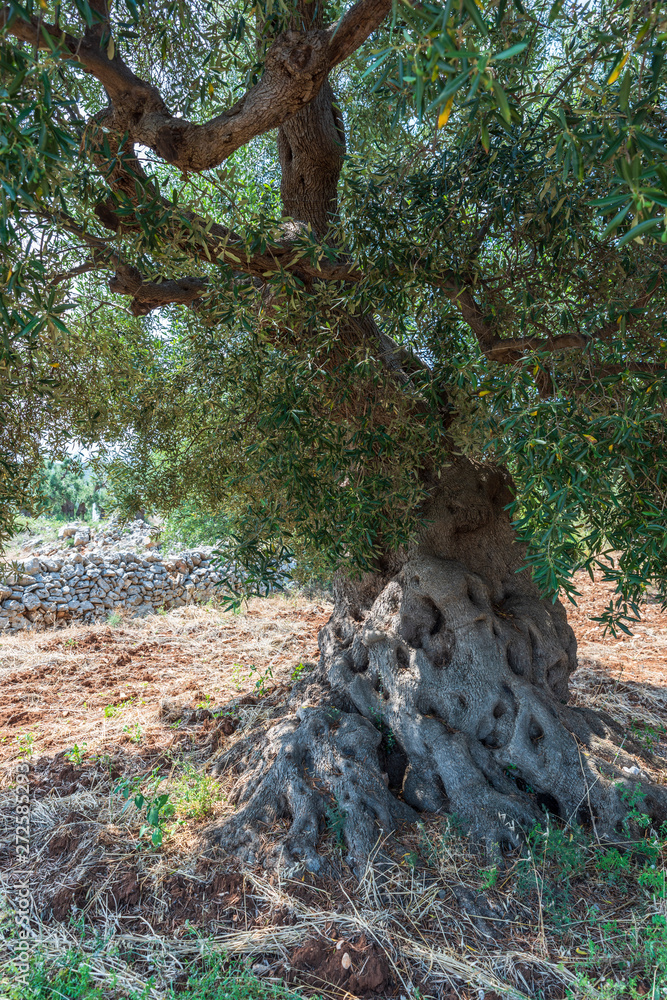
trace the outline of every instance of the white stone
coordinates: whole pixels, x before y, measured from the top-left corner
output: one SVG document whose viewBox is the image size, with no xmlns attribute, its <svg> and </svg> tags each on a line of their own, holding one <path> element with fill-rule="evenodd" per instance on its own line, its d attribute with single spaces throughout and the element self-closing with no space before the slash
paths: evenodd
<svg viewBox="0 0 667 1000">
<path fill-rule="evenodd" d="M 23 603 L 13 599 L 9 600 L 5 600 L 2 604 L 3 609 L 9 612 L 22 612 L 24 608 Z"/>
<path fill-rule="evenodd" d="M 74 545 L 80 547 L 87 545 L 90 539 L 88 531 L 77 531 L 74 537 Z"/>
</svg>

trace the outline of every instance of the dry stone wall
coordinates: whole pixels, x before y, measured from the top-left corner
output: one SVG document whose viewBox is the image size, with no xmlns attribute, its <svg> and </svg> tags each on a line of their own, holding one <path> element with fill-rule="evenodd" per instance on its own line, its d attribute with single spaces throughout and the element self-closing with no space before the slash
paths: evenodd
<svg viewBox="0 0 667 1000">
<path fill-rule="evenodd" d="M 47 627 L 73 620 L 87 622 L 105 618 L 117 611 L 129 612 L 132 616 L 153 613 L 160 609 L 178 607 L 193 602 L 205 602 L 217 595 L 222 573 L 211 562 L 211 548 L 200 547 L 173 555 L 162 555 L 149 531 L 150 526 L 136 528 L 128 534 L 116 529 L 95 532 L 86 526 L 63 527 L 60 534 L 62 548 L 50 546 L 46 555 L 39 541 L 31 546 L 32 552 L 20 563 L 23 572 L 0 583 L 0 631 Z M 148 550 L 143 552 L 131 551 L 131 543 Z"/>
</svg>

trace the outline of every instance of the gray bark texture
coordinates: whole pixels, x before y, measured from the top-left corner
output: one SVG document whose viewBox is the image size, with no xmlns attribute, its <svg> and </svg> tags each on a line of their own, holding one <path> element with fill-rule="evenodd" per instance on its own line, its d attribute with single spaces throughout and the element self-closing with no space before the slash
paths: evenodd
<svg viewBox="0 0 667 1000">
<path fill-rule="evenodd" d="M 263 739 L 250 738 L 233 798 L 240 810 L 218 835 L 222 846 L 255 861 L 262 855 L 319 870 L 317 843 L 336 816 L 348 848 L 347 860 L 359 873 L 383 836 L 421 812 L 455 815 L 493 855 L 515 847 L 547 810 L 572 823 L 590 826 L 599 836 L 622 841 L 629 799 L 638 782 L 621 769 L 645 755 L 610 718 L 568 704 L 568 680 L 576 665 L 576 643 L 561 603 L 542 600 L 529 573 L 521 569 L 524 553 L 515 540 L 506 507 L 511 497 L 509 478 L 503 471 L 460 459 L 446 470 L 424 517 L 424 530 L 418 542 L 383 572 L 356 582 L 340 581 L 332 617 L 320 635 L 321 654 L 317 677 L 294 693 L 293 701 L 303 700 L 294 715 L 270 727 Z M 667 817 L 666 790 L 641 781 L 642 808 L 658 823 Z M 267 854 L 266 824 L 288 821 Z"/>
</svg>

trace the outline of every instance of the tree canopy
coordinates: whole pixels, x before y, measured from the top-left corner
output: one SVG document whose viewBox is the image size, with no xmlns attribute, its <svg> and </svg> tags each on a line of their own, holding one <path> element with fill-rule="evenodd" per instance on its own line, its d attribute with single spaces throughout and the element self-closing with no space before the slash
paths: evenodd
<svg viewBox="0 0 667 1000">
<path fill-rule="evenodd" d="M 234 518 L 234 553 L 267 581 L 290 552 L 307 553 L 322 569 L 370 567 L 379 554 L 406 543 L 415 529 L 420 503 L 442 468 L 459 452 L 510 467 L 517 490 L 512 510 L 536 578 L 548 594 L 568 586 L 573 567 L 601 565 L 618 589 L 605 620 L 625 628 L 649 582 L 662 589 L 667 576 L 665 427 L 667 182 L 665 105 L 667 18 L 660 3 L 426 2 L 359 0 L 357 4 L 180 0 L 29 2 L 1 8 L 0 287 L 2 426 L 1 525 L 6 536 L 17 508 L 31 504 L 43 455 L 58 456 L 72 438 L 99 449 L 122 509 L 174 509 L 185 498 Z"/>
</svg>

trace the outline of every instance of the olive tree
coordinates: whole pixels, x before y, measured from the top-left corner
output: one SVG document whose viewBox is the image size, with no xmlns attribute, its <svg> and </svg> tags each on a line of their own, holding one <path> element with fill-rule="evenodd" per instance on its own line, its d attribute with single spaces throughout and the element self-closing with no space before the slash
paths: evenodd
<svg viewBox="0 0 667 1000">
<path fill-rule="evenodd" d="M 660 4 L 436 1 L 239 0 L 83 0 L 11 2 L 2 10 L 2 294 L 4 359 L 6 477 L 23 489 L 20 441 L 38 450 L 47 426 L 115 450 L 110 473 L 126 506 L 173 509 L 185 501 L 235 519 L 228 557 L 243 565 L 248 589 L 268 587 L 296 552 L 333 580 L 335 611 L 321 634 L 319 667 L 298 685 L 280 717 L 247 739 L 234 793 L 239 810 L 216 834 L 224 847 L 253 858 L 264 852 L 266 826 L 286 818 L 273 840 L 272 856 L 318 868 L 317 838 L 332 802 L 343 814 L 351 864 L 362 865 L 380 836 L 423 811 L 456 813 L 492 850 L 515 842 L 545 809 L 611 837 L 620 836 L 633 787 L 627 771 L 640 751 L 613 720 L 568 702 L 568 681 L 576 666 L 576 642 L 557 591 L 576 599 L 571 572 L 595 568 L 617 588 L 603 619 L 611 629 L 628 629 L 645 589 L 665 580 L 665 208 L 667 201 L 664 46 L 667 24 Z M 667 816 L 665 791 L 641 780 L 644 809 L 657 821 Z M 20 416 L 29 400 L 36 416 L 29 428 Z"/>
</svg>

